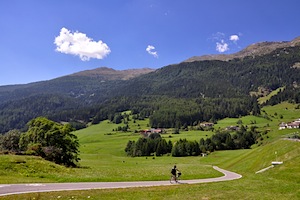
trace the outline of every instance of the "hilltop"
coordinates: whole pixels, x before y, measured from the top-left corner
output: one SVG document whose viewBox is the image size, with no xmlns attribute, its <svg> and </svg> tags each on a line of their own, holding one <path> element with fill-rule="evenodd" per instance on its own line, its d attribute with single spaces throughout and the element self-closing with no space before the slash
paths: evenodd
<svg viewBox="0 0 300 200">
<path fill-rule="evenodd" d="M 105 67 L 101 67 L 99 68 L 94 69 L 90 70 L 87 70 L 79 72 L 69 75 L 70 76 L 81 76 L 95 78 L 99 78 L 103 80 L 128 80 L 144 74 L 150 73 L 150 72 L 154 71 L 154 69 L 148 68 L 135 69 L 121 70 L 116 70 L 111 68 Z"/>
<path fill-rule="evenodd" d="M 252 57 L 266 55 L 279 48 L 283 48 L 290 47 L 299 46 L 300 44 L 300 37 L 298 37 L 291 41 L 270 42 L 267 41 L 263 42 L 255 43 L 236 53 L 230 54 L 207 55 L 199 56 L 194 56 L 184 61 L 185 62 L 203 61 L 206 60 L 214 60 L 227 61 L 238 58 L 239 59 L 246 58 L 244 57 L 250 56 Z"/>
<path fill-rule="evenodd" d="M 111 92 L 120 86 L 123 82 L 150 72 L 154 70 L 149 68 L 125 70 L 116 70 L 105 67 L 101 67 L 93 70 L 88 70 L 46 81 L 43 81 L 26 84 L 2 86 L 0 88 L 0 131 L 2 133 L 14 128 L 19 129 L 23 127 L 29 120 L 38 116 L 54 116 L 66 112 L 78 112 L 80 116 L 83 114 L 81 108 L 88 108 L 110 97 Z M 67 121 L 72 121 L 73 119 L 67 119 Z M 73 120 L 77 122 L 78 118 Z M 65 119 L 59 119 L 64 121 Z"/>
</svg>

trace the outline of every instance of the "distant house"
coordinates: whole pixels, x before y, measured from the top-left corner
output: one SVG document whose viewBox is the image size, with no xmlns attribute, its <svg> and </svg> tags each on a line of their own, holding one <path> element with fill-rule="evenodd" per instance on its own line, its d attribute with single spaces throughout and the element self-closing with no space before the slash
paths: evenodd
<svg viewBox="0 0 300 200">
<path fill-rule="evenodd" d="M 296 122 L 300 123 L 300 119 L 296 119 L 296 120 L 293 121 Z"/>
<path fill-rule="evenodd" d="M 200 126 L 203 127 L 213 127 L 214 125 L 214 123 L 206 122 L 200 123 Z"/>
<path fill-rule="evenodd" d="M 286 129 L 287 128 L 287 124 L 283 122 L 281 124 L 280 122 L 279 129 L 279 130 Z"/>
<path fill-rule="evenodd" d="M 236 131 L 240 130 L 240 127 L 238 126 L 229 126 L 225 128 L 225 130 L 230 131 Z"/>
<path fill-rule="evenodd" d="M 151 129 L 151 133 L 162 133 L 163 132 L 162 129 Z"/>
<path fill-rule="evenodd" d="M 287 123 L 287 128 L 299 128 L 300 122 L 290 122 L 292 123 Z"/>
<path fill-rule="evenodd" d="M 282 130 L 287 128 L 290 129 L 300 128 L 300 119 L 297 119 L 292 122 L 285 123 L 283 122 L 279 124 L 279 130 Z"/>
<path fill-rule="evenodd" d="M 159 133 L 159 134 L 163 132 L 163 130 L 161 129 L 147 129 L 145 130 L 141 130 L 140 133 L 141 134 L 145 137 L 149 137 L 151 134 L 155 133 Z"/>
</svg>

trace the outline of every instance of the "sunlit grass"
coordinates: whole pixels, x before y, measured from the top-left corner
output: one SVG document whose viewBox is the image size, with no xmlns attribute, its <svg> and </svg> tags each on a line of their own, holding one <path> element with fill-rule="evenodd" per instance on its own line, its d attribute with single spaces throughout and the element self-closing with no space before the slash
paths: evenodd
<svg viewBox="0 0 300 200">
<path fill-rule="evenodd" d="M 188 157 L 178 158 L 166 155 L 161 157 L 150 156 L 148 157 L 128 157 L 124 150 L 129 140 L 136 140 L 141 137 L 139 133 L 129 132 L 121 132 L 115 131 L 118 126 L 123 126 L 124 124 L 117 125 L 108 121 L 104 121 L 99 124 L 75 132 L 79 139 L 80 143 L 80 157 L 79 168 L 67 168 L 45 161 L 40 158 L 30 157 L 33 162 L 26 161 L 27 173 L 23 173 L 22 164 L 14 165 L 18 175 L 5 170 L 5 167 L 0 167 L 0 177 L 2 174 L 2 179 L 0 179 L 0 183 L 11 183 L 28 182 L 32 181 L 37 182 L 76 182 L 99 181 L 125 181 L 148 180 L 169 180 L 170 170 L 175 163 L 183 172 L 182 179 L 205 178 L 221 176 L 222 174 L 212 169 L 212 167 L 202 163 L 202 157 Z M 179 134 L 164 134 L 161 136 L 167 140 L 175 141 L 184 138 L 199 141 L 201 137 L 207 138 L 213 132 L 194 131 L 183 131 Z M 27 157 L 21 156 L 0 156 L 0 162 L 3 163 L 11 164 L 11 161 L 4 161 L 6 158 L 27 160 Z M 53 172 L 46 167 L 43 171 L 37 169 L 45 165 L 49 167 L 55 166 Z M 143 124 L 148 124 L 147 120 L 137 120 L 136 123 Z M 45 162 L 39 165 L 39 161 Z M 147 127 L 140 126 L 142 129 Z M 17 175 L 18 179 L 13 178 Z"/>
<path fill-rule="evenodd" d="M 263 107 L 262 117 L 249 116 L 238 118 L 229 118 L 219 121 L 214 128 L 224 128 L 231 125 L 236 125 L 240 119 L 245 126 L 257 126 L 261 131 L 265 130 L 269 131 L 259 145 L 255 144 L 253 149 L 246 149 L 230 151 L 216 151 L 205 157 L 191 157 L 177 158 L 169 156 L 156 157 L 152 156 L 146 157 L 127 157 L 124 150 L 128 140 L 136 140 L 141 136 L 137 133 L 131 132 L 117 132 L 112 130 L 120 126 L 106 121 L 74 133 L 79 137 L 81 155 L 80 168 L 67 168 L 45 161 L 40 158 L 32 157 L 0 155 L 0 183 L 41 182 L 70 182 L 93 181 L 124 181 L 147 180 L 165 180 L 169 179 L 170 168 L 176 163 L 183 173 L 182 179 L 190 179 L 205 178 L 221 176 L 219 172 L 214 171 L 211 166 L 213 165 L 242 174 L 242 179 L 226 182 L 189 185 L 184 184 L 179 186 L 142 188 L 55 192 L 47 193 L 15 195 L 6 197 L 2 199 L 290 199 L 300 199 L 300 142 L 282 140 L 287 135 L 297 130 L 292 129 L 278 130 L 278 124 L 282 121 L 288 122 L 300 117 L 300 111 L 294 104 L 283 103 L 279 105 Z M 161 136 L 167 140 L 175 141 L 181 138 L 199 141 L 201 137 L 210 137 L 214 132 L 193 130 L 195 131 L 182 131 L 178 134 L 167 133 Z M 255 174 L 258 170 L 270 166 L 274 160 L 283 161 L 283 165 L 277 166 L 261 174 Z M 145 120 L 141 121 L 136 120 L 135 129 L 146 129 L 149 122 Z M 131 120 L 129 126 L 133 126 Z"/>
</svg>

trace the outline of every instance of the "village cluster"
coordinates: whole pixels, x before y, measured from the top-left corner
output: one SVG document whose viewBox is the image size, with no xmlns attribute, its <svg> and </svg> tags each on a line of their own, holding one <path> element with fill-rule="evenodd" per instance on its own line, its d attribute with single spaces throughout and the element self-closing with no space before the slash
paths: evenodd
<svg viewBox="0 0 300 200">
<path fill-rule="evenodd" d="M 300 118 L 298 119 L 297 119 L 291 122 L 286 123 L 284 122 L 280 123 L 279 128 L 279 130 L 287 129 L 300 128 Z"/>
</svg>

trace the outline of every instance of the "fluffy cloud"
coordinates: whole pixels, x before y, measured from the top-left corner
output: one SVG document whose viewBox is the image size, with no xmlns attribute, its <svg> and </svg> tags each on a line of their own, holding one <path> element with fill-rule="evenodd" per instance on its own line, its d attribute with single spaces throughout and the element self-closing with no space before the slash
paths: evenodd
<svg viewBox="0 0 300 200">
<path fill-rule="evenodd" d="M 155 50 L 155 47 L 151 45 L 148 45 L 146 49 L 147 52 L 151 55 L 152 55 L 157 58 L 158 56 L 157 52 L 152 50 Z"/>
<path fill-rule="evenodd" d="M 231 41 L 236 42 L 239 40 L 239 36 L 237 35 L 231 35 L 230 38 Z"/>
<path fill-rule="evenodd" d="M 225 33 L 220 32 L 216 32 L 218 33 L 212 34 L 212 36 L 208 39 L 211 39 L 214 43 L 215 41 L 216 47 L 216 51 L 220 52 L 218 53 L 223 53 L 229 50 L 230 50 L 230 46 L 232 47 L 233 45 L 236 46 L 238 41 L 240 40 L 241 33 L 237 34 L 230 35 L 228 38 Z"/>
<path fill-rule="evenodd" d="M 54 43 L 56 46 L 56 51 L 63 53 L 68 54 L 79 56 L 82 61 L 87 61 L 91 58 L 102 59 L 108 55 L 111 51 L 109 47 L 104 43 L 100 40 L 97 42 L 90 38 L 86 36 L 86 34 L 75 31 L 74 33 L 69 30 L 65 28 L 61 28 L 60 35 L 56 37 Z"/>
<path fill-rule="evenodd" d="M 229 50 L 228 44 L 225 42 L 223 41 L 225 40 L 221 40 L 221 42 L 217 42 L 216 45 L 216 50 L 221 53 L 222 53 Z"/>
</svg>

